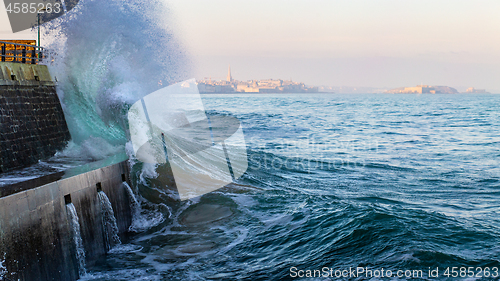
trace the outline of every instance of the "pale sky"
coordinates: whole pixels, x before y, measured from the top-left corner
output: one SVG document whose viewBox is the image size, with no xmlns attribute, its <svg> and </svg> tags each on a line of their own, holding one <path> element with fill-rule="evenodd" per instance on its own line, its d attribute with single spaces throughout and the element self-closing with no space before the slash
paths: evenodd
<svg viewBox="0 0 500 281">
<path fill-rule="evenodd" d="M 273 78 L 290 79 L 312 85 L 391 87 L 410 86 L 418 84 L 445 85 L 459 88 L 474 87 L 500 92 L 500 5 L 500 0 L 460 1 L 456 0 L 244 0 L 166 0 L 173 12 L 173 29 L 190 56 L 192 63 L 192 76 L 200 79 L 204 77 L 225 78 L 229 63 L 232 69 L 233 77 L 240 80 Z M 9 27 L 3 5 L 0 10 L 0 38 L 9 38 Z M 28 32 L 23 35 L 34 39 L 35 34 Z"/>
<path fill-rule="evenodd" d="M 178 34 L 192 55 L 197 78 L 208 76 L 223 78 L 227 71 L 227 65 L 231 64 L 233 77 L 237 79 L 289 78 L 315 85 L 393 87 L 415 85 L 421 83 L 465 87 L 487 88 L 491 90 L 500 89 L 500 0 L 465 1 L 455 0 L 342 0 L 254 0 L 250 1 L 226 0 L 170 0 L 178 25 Z"/>
</svg>

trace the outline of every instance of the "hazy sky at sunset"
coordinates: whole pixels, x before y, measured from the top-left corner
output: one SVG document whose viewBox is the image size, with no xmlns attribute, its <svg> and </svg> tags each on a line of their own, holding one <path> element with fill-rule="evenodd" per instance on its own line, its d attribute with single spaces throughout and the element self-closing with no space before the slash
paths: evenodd
<svg viewBox="0 0 500 281">
<path fill-rule="evenodd" d="M 176 15 L 178 34 L 192 55 L 197 79 L 206 76 L 225 78 L 228 63 L 232 66 L 233 77 L 237 79 L 290 78 L 318 85 L 394 87 L 423 83 L 465 87 L 473 86 L 481 88 L 500 89 L 500 5 L 500 1 L 418 0 L 346 0 L 342 1 L 326 0 L 259 0 L 245 1 L 223 0 L 171 0 L 171 5 Z"/>
<path fill-rule="evenodd" d="M 192 60 L 193 76 L 199 79 L 205 77 L 224 78 L 230 63 L 234 78 L 240 80 L 274 78 L 292 79 L 315 85 L 393 87 L 416 85 L 420 83 L 458 87 L 475 87 L 500 92 L 500 5 L 500 0 L 467 1 L 455 0 L 342 0 L 167 0 L 174 14 L 173 27 Z M 6 12 L 2 9 L 0 13 L 0 37 L 10 38 Z"/>
</svg>

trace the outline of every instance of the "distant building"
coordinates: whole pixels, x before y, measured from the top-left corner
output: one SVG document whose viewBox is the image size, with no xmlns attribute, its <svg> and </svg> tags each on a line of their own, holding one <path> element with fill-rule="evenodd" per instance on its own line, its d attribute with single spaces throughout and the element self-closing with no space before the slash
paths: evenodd
<svg viewBox="0 0 500 281">
<path fill-rule="evenodd" d="M 257 85 L 253 83 L 240 83 L 238 84 L 237 85 L 236 91 L 238 92 L 259 92 L 259 89 Z"/>
<path fill-rule="evenodd" d="M 472 87 L 471 87 L 467 89 L 466 92 L 467 93 L 489 93 L 484 89 L 476 89 Z"/>
<path fill-rule="evenodd" d="M 228 69 L 227 82 L 232 82 L 233 80 L 232 76 L 231 75 L 231 69 L 229 64 Z"/>
<path fill-rule="evenodd" d="M 416 93 L 420 94 L 425 93 L 435 93 L 435 91 L 433 87 L 429 87 L 428 85 L 418 85 L 420 86 L 412 87 L 405 87 L 402 93 Z"/>
<path fill-rule="evenodd" d="M 388 93 L 394 93 L 415 94 L 455 94 L 459 92 L 455 89 L 451 87 L 445 86 L 436 86 L 422 85 L 418 85 L 414 87 L 405 87 L 393 89 L 386 91 Z"/>
</svg>

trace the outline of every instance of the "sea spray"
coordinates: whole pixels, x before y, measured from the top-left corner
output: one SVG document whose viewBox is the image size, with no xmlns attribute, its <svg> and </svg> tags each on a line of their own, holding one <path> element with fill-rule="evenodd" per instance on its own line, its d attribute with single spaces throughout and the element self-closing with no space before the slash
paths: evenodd
<svg viewBox="0 0 500 281">
<path fill-rule="evenodd" d="M 106 247 L 108 251 L 114 246 L 121 244 L 121 241 L 118 235 L 119 231 L 113 209 L 108 197 L 103 191 L 99 191 L 98 196 L 100 204 L 103 224 Z"/>
<path fill-rule="evenodd" d="M 130 104 L 161 87 L 186 78 L 187 61 L 185 52 L 173 34 L 170 12 L 164 1 L 120 0 L 101 1 L 93 0 L 81 0 L 77 6 L 65 15 L 44 25 L 46 47 L 56 53 L 49 67 L 52 74 L 58 78 L 58 94 L 61 99 L 67 122 L 74 142 L 80 144 L 91 137 L 101 138 L 113 145 L 123 145 L 127 140 L 127 127 L 125 115 Z"/>
<path fill-rule="evenodd" d="M 69 159 L 86 163 L 87 162 L 102 160 L 112 156 L 123 152 L 123 145 L 112 145 L 105 140 L 99 137 L 91 137 L 79 144 L 77 144 L 73 141 L 68 142 L 67 147 L 62 151 L 57 152 L 53 158 L 54 162 L 58 160 L 61 161 L 65 159 Z"/>
<path fill-rule="evenodd" d="M 86 275 L 86 270 L 85 253 L 82 240 L 81 235 L 79 220 L 75 207 L 72 203 L 66 204 L 66 208 L 73 236 L 74 243 L 76 248 L 76 258 L 78 263 L 79 275 L 80 276 Z"/>
<path fill-rule="evenodd" d="M 0 259 L 0 280 L 2 280 L 6 277 L 5 276 L 8 272 L 6 266 L 4 265 L 5 259 L 5 252 L 2 259 Z"/>
<path fill-rule="evenodd" d="M 130 206 L 132 214 L 132 223 L 133 225 L 135 221 L 139 219 L 139 217 L 141 214 L 141 209 L 140 205 L 131 188 L 127 182 L 123 182 L 122 184 L 124 188 L 127 193 L 130 202 Z"/>
</svg>

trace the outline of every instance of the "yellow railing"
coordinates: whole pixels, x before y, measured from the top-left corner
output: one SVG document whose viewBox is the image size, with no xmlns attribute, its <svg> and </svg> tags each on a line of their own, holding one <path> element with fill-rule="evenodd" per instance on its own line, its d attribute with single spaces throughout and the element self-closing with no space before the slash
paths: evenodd
<svg viewBox="0 0 500 281">
<path fill-rule="evenodd" d="M 0 41 L 0 61 L 5 62 L 10 62 L 30 64 L 37 64 L 42 61 L 43 57 L 43 47 L 38 46 L 29 44 L 23 44 L 17 43 L 10 41 Z"/>
</svg>

